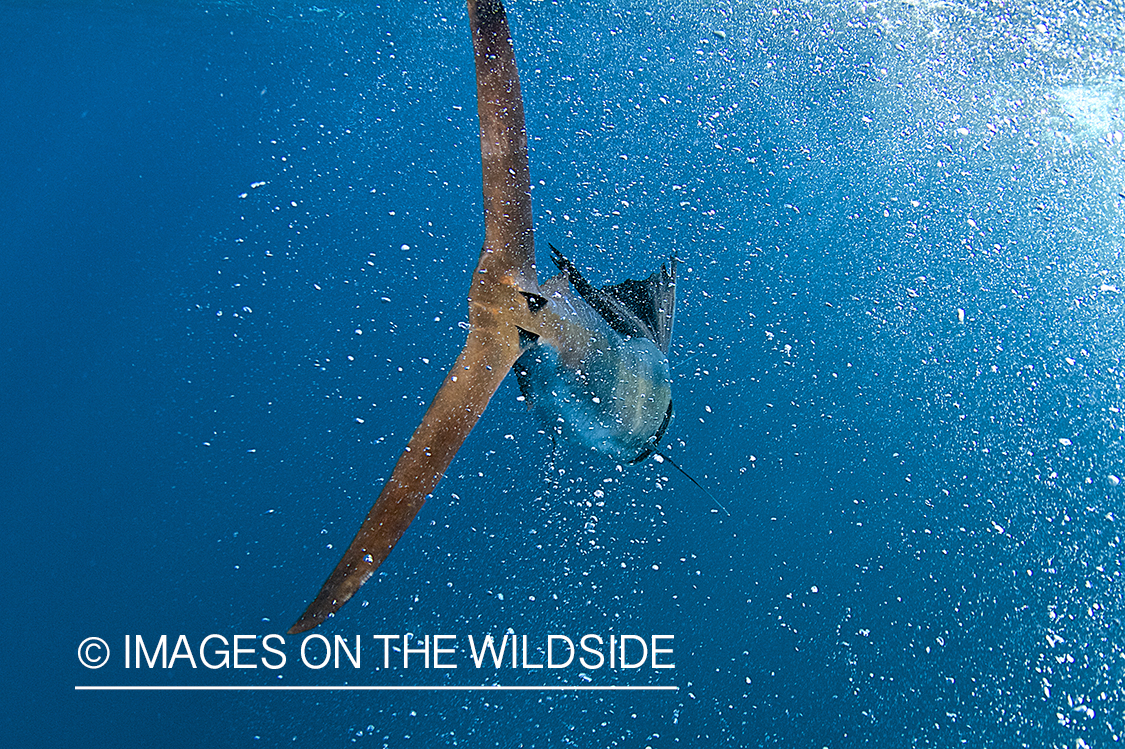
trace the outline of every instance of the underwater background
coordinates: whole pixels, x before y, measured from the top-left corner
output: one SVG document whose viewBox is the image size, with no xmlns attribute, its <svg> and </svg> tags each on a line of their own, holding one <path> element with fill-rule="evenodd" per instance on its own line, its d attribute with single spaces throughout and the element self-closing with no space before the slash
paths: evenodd
<svg viewBox="0 0 1125 749">
<path fill-rule="evenodd" d="M 673 252 L 681 259 L 672 359 L 675 414 L 663 444 L 730 512 L 729 516 L 665 463 L 623 466 L 544 436 L 509 377 L 407 534 L 374 579 L 320 631 L 328 637 L 381 634 L 528 635 L 533 648 L 550 634 L 674 635 L 674 670 L 303 669 L 122 668 L 122 639 L 284 634 L 337 561 L 464 341 L 465 295 L 483 234 L 475 85 L 466 9 L 459 3 L 201 2 L 0 2 L 0 493 L 6 506 L 2 732 L 11 746 L 736 746 L 1096 747 L 1125 739 L 1125 639 L 1121 552 L 1125 323 L 1125 10 L 1113 2 L 584 3 L 510 2 L 509 14 L 525 98 L 538 247 L 559 246 L 596 285 L 646 276 Z M 673 685 L 678 691 L 76 692 L 78 685 L 279 685 Z M 74 655 L 92 635 L 109 643 L 109 667 L 90 671 Z"/>
</svg>

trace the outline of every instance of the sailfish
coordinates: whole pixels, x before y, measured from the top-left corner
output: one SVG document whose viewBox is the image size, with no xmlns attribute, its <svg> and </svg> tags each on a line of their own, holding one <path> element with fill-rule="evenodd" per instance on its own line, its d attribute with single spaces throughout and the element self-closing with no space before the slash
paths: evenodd
<svg viewBox="0 0 1125 749">
<path fill-rule="evenodd" d="M 501 0 L 467 0 L 476 70 L 486 234 L 468 293 L 468 330 L 466 342 L 346 552 L 300 619 L 289 630 L 290 635 L 310 630 L 335 613 L 375 573 L 421 509 L 507 374 L 514 369 L 523 395 L 549 432 L 576 441 L 621 462 L 639 462 L 656 450 L 672 415 L 671 376 L 667 355 L 674 318 L 676 257 L 648 278 L 597 288 L 561 253 L 551 246 L 553 261 L 561 273 L 539 284 L 535 256 L 527 142 L 521 92 L 506 13 Z"/>
</svg>

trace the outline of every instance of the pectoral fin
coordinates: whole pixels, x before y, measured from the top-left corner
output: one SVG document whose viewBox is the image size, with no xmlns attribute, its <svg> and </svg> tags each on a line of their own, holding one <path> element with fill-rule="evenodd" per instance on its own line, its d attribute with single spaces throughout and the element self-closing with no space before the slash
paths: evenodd
<svg viewBox="0 0 1125 749">
<path fill-rule="evenodd" d="M 473 332 L 399 459 L 391 475 L 346 552 L 303 615 L 289 630 L 289 634 L 297 634 L 317 626 L 349 600 L 377 569 L 406 530 L 440 479 L 520 353 L 519 335 L 515 328 L 506 326 L 498 330 Z"/>
</svg>

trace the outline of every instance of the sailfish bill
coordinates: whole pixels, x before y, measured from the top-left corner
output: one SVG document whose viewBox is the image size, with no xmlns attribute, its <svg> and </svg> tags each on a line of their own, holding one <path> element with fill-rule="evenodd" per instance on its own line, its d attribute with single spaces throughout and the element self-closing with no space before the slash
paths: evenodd
<svg viewBox="0 0 1125 749">
<path fill-rule="evenodd" d="M 515 366 L 520 385 L 533 410 L 558 433 L 620 460 L 637 462 L 653 452 L 671 417 L 671 382 L 667 356 L 675 305 L 675 259 L 648 278 L 595 289 L 555 248 L 553 260 L 562 272 L 539 286 L 535 260 L 527 145 L 521 92 L 505 9 L 501 0 L 467 0 L 476 69 L 486 235 L 468 294 L 469 328 L 466 342 L 350 545 L 310 605 L 288 632 L 293 635 L 317 626 L 347 602 L 381 565 L 434 489 L 507 373 Z"/>
</svg>

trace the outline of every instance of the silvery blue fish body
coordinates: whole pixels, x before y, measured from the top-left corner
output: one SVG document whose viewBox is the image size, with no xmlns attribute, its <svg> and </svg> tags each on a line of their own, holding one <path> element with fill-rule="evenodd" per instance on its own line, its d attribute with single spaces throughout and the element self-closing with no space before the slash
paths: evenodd
<svg viewBox="0 0 1125 749">
<path fill-rule="evenodd" d="M 667 427 L 672 412 L 671 375 L 667 352 L 673 320 L 676 259 L 644 281 L 632 280 L 598 289 L 590 285 L 570 262 L 552 247 L 554 260 L 563 272 L 540 286 L 540 294 L 546 306 L 538 336 L 528 338 L 527 347 L 514 367 L 524 396 L 549 433 L 566 437 L 621 462 L 636 463 L 650 455 Z"/>
</svg>

